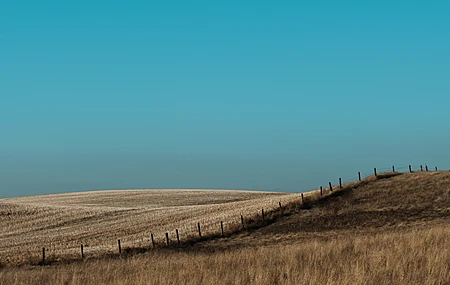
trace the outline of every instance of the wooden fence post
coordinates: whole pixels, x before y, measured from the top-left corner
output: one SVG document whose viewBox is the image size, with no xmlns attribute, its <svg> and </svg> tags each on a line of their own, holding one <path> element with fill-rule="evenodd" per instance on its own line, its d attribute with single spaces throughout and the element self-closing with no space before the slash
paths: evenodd
<svg viewBox="0 0 450 285">
<path fill-rule="evenodd" d="M 305 194 L 301 193 L 301 201 L 303 205 L 304 203 L 304 195 Z"/>
<path fill-rule="evenodd" d="M 282 205 L 280 200 L 279 205 L 279 206 L 281 214 L 283 214 L 283 210 Z"/>
<path fill-rule="evenodd" d="M 393 164 L 392 168 L 392 172 L 395 172 L 395 166 Z"/>
<path fill-rule="evenodd" d="M 376 178 L 377 176 L 377 170 L 378 169 L 374 168 L 374 174 Z"/>
<path fill-rule="evenodd" d="M 198 223 L 198 229 L 199 237 L 201 238 L 202 237 L 201 233 L 201 229 L 199 221 Z"/>
<path fill-rule="evenodd" d="M 180 244 L 179 232 L 177 228 L 176 230 L 176 235 L 178 244 Z"/>
<path fill-rule="evenodd" d="M 169 246 L 169 237 L 167 231 L 165 234 L 165 240 L 166 246 Z"/>
<path fill-rule="evenodd" d="M 81 258 L 84 259 L 84 249 L 82 243 L 81 246 Z"/>
<path fill-rule="evenodd" d="M 42 250 L 42 265 L 45 265 L 45 247 L 43 247 Z"/>
<path fill-rule="evenodd" d="M 242 228 L 245 228 L 244 223 L 244 219 L 242 214 L 241 216 L 241 220 Z"/>
<path fill-rule="evenodd" d="M 322 198 L 323 194 L 323 186 L 320 186 L 320 195 Z"/>
<path fill-rule="evenodd" d="M 330 182 L 329 181 L 329 186 L 331 193 L 333 191 L 332 187 L 332 183 Z"/>
<path fill-rule="evenodd" d="M 428 167 L 429 166 L 425 165 L 425 169 L 427 173 L 429 170 L 428 171 Z"/>
<path fill-rule="evenodd" d="M 155 243 L 153 234 L 151 234 L 152 247 L 155 248 Z"/>
<path fill-rule="evenodd" d="M 409 165 L 409 172 L 412 173 L 412 167 L 413 166 Z"/>
<path fill-rule="evenodd" d="M 221 235 L 224 236 L 224 230 L 223 225 L 223 221 L 220 222 L 221 231 Z"/>
<path fill-rule="evenodd" d="M 423 166 L 421 164 L 420 166 L 420 170 L 422 173 L 423 170 Z"/>
<path fill-rule="evenodd" d="M 361 172 L 358 172 L 358 180 L 361 181 Z"/>
<path fill-rule="evenodd" d="M 261 212 L 262 216 L 262 220 L 264 221 L 265 219 L 264 210 L 263 208 Z"/>
<path fill-rule="evenodd" d="M 121 242 L 119 238 L 118 242 L 118 246 L 119 254 L 123 253 L 122 252 L 121 246 Z"/>
<path fill-rule="evenodd" d="M 341 190 L 342 188 L 342 178 L 339 178 L 339 186 Z"/>
</svg>

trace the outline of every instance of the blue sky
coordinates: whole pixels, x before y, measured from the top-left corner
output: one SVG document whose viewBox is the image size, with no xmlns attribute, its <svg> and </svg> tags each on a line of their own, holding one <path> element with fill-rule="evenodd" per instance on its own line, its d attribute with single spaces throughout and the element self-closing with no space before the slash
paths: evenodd
<svg viewBox="0 0 450 285">
<path fill-rule="evenodd" d="M 0 196 L 4 197 L 96 189 L 155 188 L 211 188 L 301 191 L 317 187 L 339 177 L 353 178 L 357 171 L 368 172 L 374 167 L 387 168 L 394 164 L 400 166 L 426 164 L 449 169 L 450 122 L 450 1 L 188 1 L 3 1 L 0 5 Z"/>
</svg>

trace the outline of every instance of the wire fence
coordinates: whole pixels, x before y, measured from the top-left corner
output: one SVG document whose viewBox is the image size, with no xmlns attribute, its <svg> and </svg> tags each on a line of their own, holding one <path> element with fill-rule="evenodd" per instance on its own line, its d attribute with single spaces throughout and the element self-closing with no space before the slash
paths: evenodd
<svg viewBox="0 0 450 285">
<path fill-rule="evenodd" d="M 325 185 L 321 186 L 323 189 L 327 189 L 331 186 L 341 186 L 350 183 L 363 180 L 369 177 L 377 176 L 378 175 L 388 173 L 403 173 L 426 172 L 437 171 L 439 170 L 437 166 L 431 168 L 427 165 L 409 165 L 407 166 L 401 166 L 399 167 L 395 166 L 380 168 L 375 168 L 374 167 L 372 171 L 358 172 L 354 175 L 356 176 L 350 177 L 338 178 L 338 181 L 328 181 Z"/>
</svg>

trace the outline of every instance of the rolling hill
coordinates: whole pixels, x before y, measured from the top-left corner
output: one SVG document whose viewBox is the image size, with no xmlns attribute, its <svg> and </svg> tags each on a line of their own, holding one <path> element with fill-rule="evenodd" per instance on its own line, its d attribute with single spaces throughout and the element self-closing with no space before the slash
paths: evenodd
<svg viewBox="0 0 450 285">
<path fill-rule="evenodd" d="M 225 231 L 232 225 L 240 222 L 240 214 L 250 216 L 263 207 L 270 208 L 277 207 L 279 202 L 287 203 L 299 195 L 294 194 L 247 191 L 221 190 L 133 190 L 99 191 L 46 195 L 41 196 L 0 199 L 0 227 L 4 230 L 0 231 L 0 264 L 9 265 L 34 263 L 39 260 L 42 246 L 47 249 L 47 257 L 60 260 L 73 257 L 78 258 L 80 245 L 84 244 L 87 256 L 117 251 L 117 240 L 121 238 L 122 246 L 144 247 L 149 245 L 152 233 L 156 243 L 164 243 L 165 233 L 169 231 L 171 239 L 175 239 L 175 229 L 179 229 L 180 239 L 186 240 L 197 234 L 197 223 L 201 223 L 202 229 L 205 235 L 220 231 L 220 221 L 224 222 Z"/>
</svg>

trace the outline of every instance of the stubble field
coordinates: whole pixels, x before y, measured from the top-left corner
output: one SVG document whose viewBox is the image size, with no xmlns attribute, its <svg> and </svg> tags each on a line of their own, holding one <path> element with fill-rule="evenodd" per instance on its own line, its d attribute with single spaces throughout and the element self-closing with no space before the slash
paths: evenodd
<svg viewBox="0 0 450 285">
<path fill-rule="evenodd" d="M 299 197 L 295 194 L 275 193 L 252 191 L 215 190 L 132 190 L 101 191 L 61 194 L 5 199 L 0 199 L 0 265 L 15 265 L 39 262 L 42 247 L 46 248 L 48 258 L 57 259 L 65 259 L 80 256 L 80 244 L 84 245 L 86 256 L 97 255 L 117 251 L 117 240 L 121 239 L 122 247 L 145 247 L 152 243 L 150 239 L 152 233 L 156 243 L 163 244 L 167 231 L 171 240 L 176 240 L 175 229 L 179 230 L 180 240 L 187 240 L 197 235 L 197 222 L 205 235 L 221 232 L 219 221 L 223 221 L 225 231 L 234 225 L 240 223 L 240 215 L 249 216 L 254 215 L 263 208 L 267 210 L 278 206 L 279 202 L 286 203 Z"/>
</svg>

